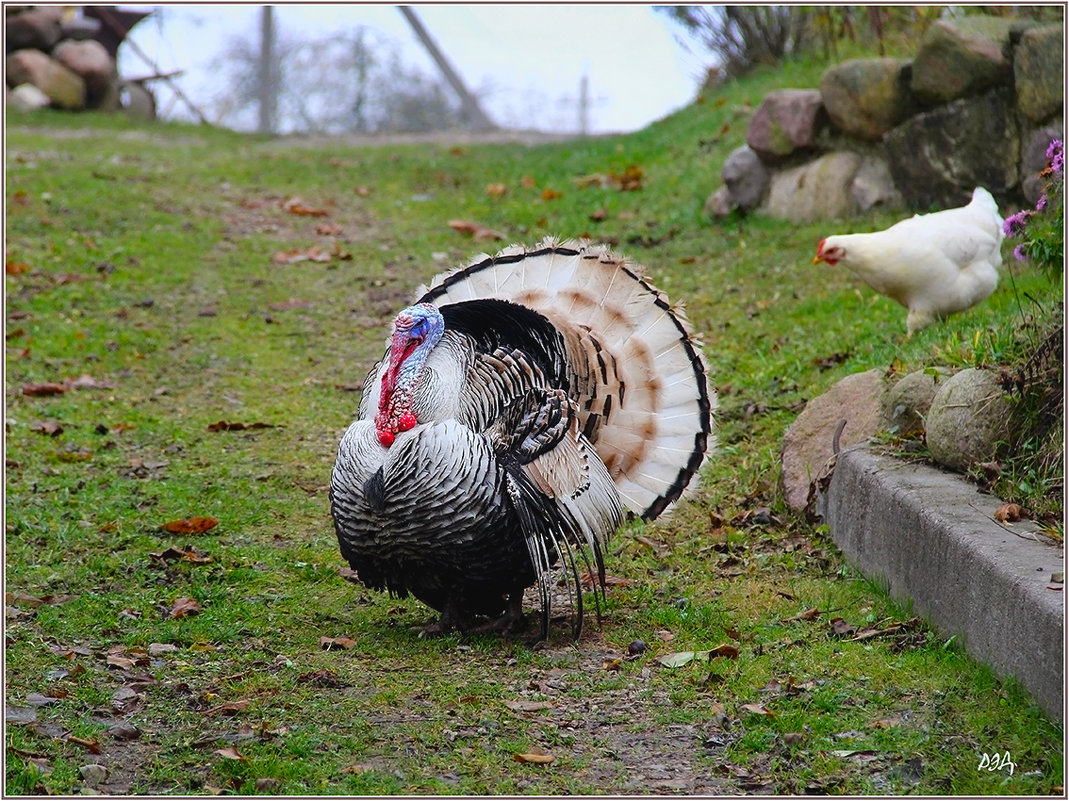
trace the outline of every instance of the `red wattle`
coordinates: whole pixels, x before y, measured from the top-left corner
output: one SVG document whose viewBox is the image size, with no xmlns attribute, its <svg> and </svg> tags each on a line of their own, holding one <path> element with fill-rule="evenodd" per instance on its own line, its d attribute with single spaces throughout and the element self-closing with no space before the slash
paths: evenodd
<svg viewBox="0 0 1069 801">
<path fill-rule="evenodd" d="M 411 411 L 402 413 L 398 421 L 398 429 L 401 431 L 407 431 L 413 428 L 417 423 L 417 418 Z"/>
<path fill-rule="evenodd" d="M 378 438 L 381 444 L 385 447 L 390 447 L 394 441 L 395 436 L 390 430 L 380 430 L 378 433 Z"/>
</svg>

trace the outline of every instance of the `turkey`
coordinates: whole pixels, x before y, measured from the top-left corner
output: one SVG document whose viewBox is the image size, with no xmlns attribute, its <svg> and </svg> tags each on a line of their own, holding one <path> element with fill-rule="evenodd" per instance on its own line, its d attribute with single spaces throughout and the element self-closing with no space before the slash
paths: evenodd
<svg viewBox="0 0 1069 801">
<path fill-rule="evenodd" d="M 996 202 L 986 189 L 977 186 L 968 205 L 924 215 L 916 215 L 879 232 L 830 236 L 820 241 L 813 263 L 826 262 L 831 265 L 841 263 L 876 291 L 889 297 L 907 308 L 906 328 L 909 335 L 953 313 L 967 309 L 986 299 L 997 286 L 1004 233 Z"/>
<path fill-rule="evenodd" d="M 461 269 L 437 277 L 416 302 L 396 315 L 385 355 L 366 376 L 357 418 L 341 437 L 330 483 L 331 512 L 341 552 L 364 585 L 401 598 L 411 594 L 441 614 L 420 635 L 470 631 L 515 632 L 525 625 L 522 603 L 525 590 L 534 585 L 540 605 L 542 638 L 548 635 L 555 570 L 561 567 L 574 616 L 573 637 L 581 636 L 583 617 L 582 580 L 595 575 L 604 594 L 606 544 L 629 514 L 652 520 L 668 510 L 691 489 L 714 440 L 713 418 L 716 402 L 698 345 L 683 314 L 643 278 L 641 268 L 600 246 L 548 239 L 529 250 L 515 244 L 492 257 L 483 254 Z"/>
</svg>

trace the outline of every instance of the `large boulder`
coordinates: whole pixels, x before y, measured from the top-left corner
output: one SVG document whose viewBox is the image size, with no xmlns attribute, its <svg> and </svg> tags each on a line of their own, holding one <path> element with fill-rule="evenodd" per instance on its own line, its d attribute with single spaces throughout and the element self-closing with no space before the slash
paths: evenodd
<svg viewBox="0 0 1069 801">
<path fill-rule="evenodd" d="M 902 207 L 902 196 L 896 187 L 887 162 L 881 157 L 867 156 L 862 159 L 851 184 L 851 194 L 859 211 L 865 212 L 877 206 L 885 209 Z"/>
<path fill-rule="evenodd" d="M 1044 122 L 1063 109 L 1065 68 L 1062 25 L 1050 25 L 1028 30 L 1023 33 L 1014 53 L 1014 76 L 1019 110 L 1026 119 L 1036 123 Z"/>
<path fill-rule="evenodd" d="M 937 379 L 942 380 L 948 372 L 943 368 L 919 370 L 905 375 L 891 386 L 880 401 L 884 427 L 893 434 L 902 437 L 923 433 L 926 419 L 935 396 L 937 387 Z"/>
<path fill-rule="evenodd" d="M 891 58 L 872 58 L 846 61 L 825 71 L 820 80 L 820 91 L 824 106 L 833 124 L 847 135 L 869 140 L 879 140 L 888 131 L 919 110 L 909 88 L 911 71 L 910 62 Z"/>
<path fill-rule="evenodd" d="M 34 85 L 25 83 L 7 91 L 7 100 L 15 108 L 24 112 L 47 108 L 51 103 L 50 98 Z"/>
<path fill-rule="evenodd" d="M 942 20 L 935 23 L 928 29 L 913 60 L 912 67 L 911 89 L 918 98 L 931 105 L 937 105 L 984 92 L 996 86 L 1012 84 L 1013 76 L 1011 33 L 1022 29 L 1022 22 L 1006 18 L 985 16 L 969 16 L 951 20 Z"/>
<path fill-rule="evenodd" d="M 883 370 L 872 369 L 865 372 L 852 374 L 842 379 L 827 392 L 811 400 L 785 432 L 781 454 L 781 480 L 786 501 L 793 510 L 804 510 L 808 504 L 811 484 L 825 473 L 832 461 L 835 436 L 841 421 L 846 421 L 837 441 L 841 448 L 864 442 L 880 428 L 880 400 L 884 387 Z"/>
<path fill-rule="evenodd" d="M 954 470 L 963 472 L 975 465 L 994 460 L 999 444 L 1005 441 L 1010 433 L 1009 421 L 1012 408 L 993 371 L 970 368 L 953 375 L 939 386 L 931 403 L 926 422 L 926 440 L 933 460 Z"/>
<path fill-rule="evenodd" d="M 1057 124 L 1046 126 L 1033 131 L 1023 138 L 1020 173 L 1022 177 L 1021 184 L 1022 193 L 1028 203 L 1034 205 L 1045 191 L 1048 179 L 1039 175 L 1048 165 L 1047 152 L 1052 141 L 1063 138 L 1063 128 L 1060 120 Z"/>
<path fill-rule="evenodd" d="M 856 211 L 856 203 L 853 192 L 854 181 L 862 161 L 861 156 L 848 150 L 828 154 L 806 164 L 776 173 L 772 178 L 765 210 L 768 215 L 776 218 L 798 222 L 848 217 Z"/>
<path fill-rule="evenodd" d="M 52 55 L 55 59 L 83 79 L 85 83 L 87 105 L 93 108 L 101 108 L 105 110 L 116 110 L 118 106 L 118 74 L 115 62 L 103 45 L 94 40 L 75 41 L 66 39 L 54 49 Z"/>
<path fill-rule="evenodd" d="M 6 59 L 7 81 L 10 86 L 16 86 L 27 83 L 34 85 L 48 96 L 53 106 L 69 109 L 81 109 L 85 107 L 85 83 L 79 76 L 41 51 L 32 49 L 23 49 L 10 54 Z"/>
<path fill-rule="evenodd" d="M 810 150 L 816 148 L 818 133 L 828 123 L 819 91 L 810 89 L 782 89 L 768 93 L 751 118 L 746 137 L 747 145 L 767 164 L 779 163 L 798 151 Z"/>
<path fill-rule="evenodd" d="M 744 210 L 750 210 L 758 207 L 763 201 L 769 182 L 769 172 L 757 155 L 750 147 L 743 145 L 728 155 L 721 169 L 721 177 L 730 194 L 732 205 Z"/>
<path fill-rule="evenodd" d="M 5 44 L 7 53 L 26 48 L 49 51 L 60 41 L 63 10 L 62 6 L 39 6 L 5 17 Z"/>
<path fill-rule="evenodd" d="M 1014 96 L 1009 89 L 998 89 L 978 97 L 960 100 L 911 118 L 888 133 L 884 141 L 885 152 L 895 184 L 911 207 L 922 210 L 960 205 L 968 201 L 975 186 L 983 186 L 996 196 L 1008 193 L 1018 182 L 1019 133 L 1013 112 Z"/>
</svg>

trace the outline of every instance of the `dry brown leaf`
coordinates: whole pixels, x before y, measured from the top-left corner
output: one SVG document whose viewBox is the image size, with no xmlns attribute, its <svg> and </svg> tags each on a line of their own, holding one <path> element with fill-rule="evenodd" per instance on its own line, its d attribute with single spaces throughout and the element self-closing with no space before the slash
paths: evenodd
<svg viewBox="0 0 1069 801">
<path fill-rule="evenodd" d="M 765 716 L 772 716 L 775 714 L 763 704 L 758 703 L 742 704 L 738 709 L 742 712 L 746 712 L 750 714 Z"/>
<path fill-rule="evenodd" d="M 237 422 L 232 422 L 221 420 L 208 425 L 208 430 L 213 432 L 228 431 L 232 431 L 253 430 L 271 428 L 275 427 L 274 425 L 261 422 L 256 422 L 248 424 Z"/>
<path fill-rule="evenodd" d="M 227 759 L 241 761 L 247 761 L 247 757 L 239 753 L 235 747 L 228 747 L 226 748 L 218 749 L 213 752 Z"/>
<path fill-rule="evenodd" d="M 508 190 L 507 186 L 503 183 L 496 182 L 488 185 L 485 190 L 487 195 L 494 198 L 499 198 L 507 194 Z"/>
<path fill-rule="evenodd" d="M 739 658 L 740 650 L 736 645 L 729 643 L 724 643 L 710 650 L 710 657 L 722 657 L 732 659 Z"/>
<path fill-rule="evenodd" d="M 38 421 L 30 425 L 30 430 L 49 436 L 54 437 L 58 436 L 63 433 L 63 429 L 61 425 L 53 421 Z"/>
<path fill-rule="evenodd" d="M 203 608 L 193 599 L 186 597 L 175 599 L 169 611 L 168 616 L 175 619 L 191 616 L 203 611 Z"/>
<path fill-rule="evenodd" d="M 816 619 L 819 615 L 819 607 L 811 607 L 793 616 L 779 620 L 782 623 L 805 620 L 810 621 Z"/>
<path fill-rule="evenodd" d="M 553 703 L 546 701 L 518 700 L 508 701 L 503 702 L 506 707 L 514 711 L 529 712 L 540 711 L 553 708 Z"/>
<path fill-rule="evenodd" d="M 542 191 L 541 195 L 542 199 L 548 201 L 558 199 L 562 197 L 562 193 L 556 190 L 547 187 Z"/>
<path fill-rule="evenodd" d="M 6 275 L 19 275 L 27 272 L 31 269 L 27 264 L 11 260 L 6 260 L 5 267 Z"/>
<path fill-rule="evenodd" d="M 232 716 L 247 709 L 250 705 L 250 701 L 246 699 L 242 699 L 237 701 L 226 703 L 209 710 L 204 713 L 207 716 L 221 715 L 224 716 Z"/>
<path fill-rule="evenodd" d="M 80 745 L 85 748 L 91 753 L 96 754 L 100 754 L 101 752 L 100 746 L 98 741 L 83 738 L 72 735 L 66 737 L 67 741 Z"/>
<path fill-rule="evenodd" d="M 318 235 L 329 236 L 335 236 L 340 235 L 343 231 L 341 226 L 332 222 L 323 222 L 316 225 L 315 231 Z"/>
<path fill-rule="evenodd" d="M 54 382 L 31 383 L 23 386 L 22 391 L 23 395 L 33 397 L 52 396 L 65 393 L 68 389 L 68 385 Z"/>
<path fill-rule="evenodd" d="M 532 764 L 548 764 L 553 762 L 556 758 L 539 748 L 535 747 L 528 752 L 514 754 L 514 760 L 518 762 Z"/>
<path fill-rule="evenodd" d="M 357 644 L 355 640 L 347 636 L 333 637 L 320 636 L 320 647 L 324 650 L 330 650 L 336 648 L 341 648 L 347 650 L 354 648 Z"/>
<path fill-rule="evenodd" d="M 328 212 L 324 209 L 314 208 L 307 205 L 299 197 L 294 197 L 287 200 L 283 203 L 283 208 L 287 211 L 293 214 L 307 216 L 328 216 Z"/>
<path fill-rule="evenodd" d="M 1015 503 L 1005 503 L 997 508 L 994 513 L 995 520 L 1002 522 L 1018 522 L 1023 518 L 1027 518 L 1030 516 L 1028 511 L 1023 507 Z"/>
<path fill-rule="evenodd" d="M 187 535 L 204 533 L 216 527 L 220 521 L 216 518 L 208 516 L 195 516 L 189 518 L 170 521 L 160 526 L 160 530 L 169 533 Z"/>
<path fill-rule="evenodd" d="M 448 226 L 457 232 L 470 235 L 475 239 L 484 239 L 503 240 L 506 238 L 504 234 L 475 221 L 454 219 L 447 222 Z"/>
</svg>

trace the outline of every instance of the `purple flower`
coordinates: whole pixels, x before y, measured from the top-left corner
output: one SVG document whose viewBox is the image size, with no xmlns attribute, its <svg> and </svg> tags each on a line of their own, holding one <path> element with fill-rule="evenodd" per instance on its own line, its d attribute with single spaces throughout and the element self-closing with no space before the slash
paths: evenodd
<svg viewBox="0 0 1069 801">
<path fill-rule="evenodd" d="M 1013 253 L 1014 257 L 1019 261 L 1026 261 L 1028 257 L 1025 252 L 1025 244 L 1019 244 L 1014 248 Z"/>
<path fill-rule="evenodd" d="M 1003 227 L 1003 231 L 1006 236 L 1014 236 L 1024 230 L 1026 219 L 1034 213 L 1029 210 L 1022 210 L 1004 220 Z"/>
<path fill-rule="evenodd" d="M 1062 173 L 1064 161 L 1063 142 L 1057 138 L 1051 141 L 1046 152 L 1046 157 L 1053 172 L 1058 175 Z"/>
<path fill-rule="evenodd" d="M 1042 194 L 1038 199 L 1035 207 L 1036 211 L 1042 211 L 1046 207 L 1047 199 L 1047 194 Z"/>
</svg>

